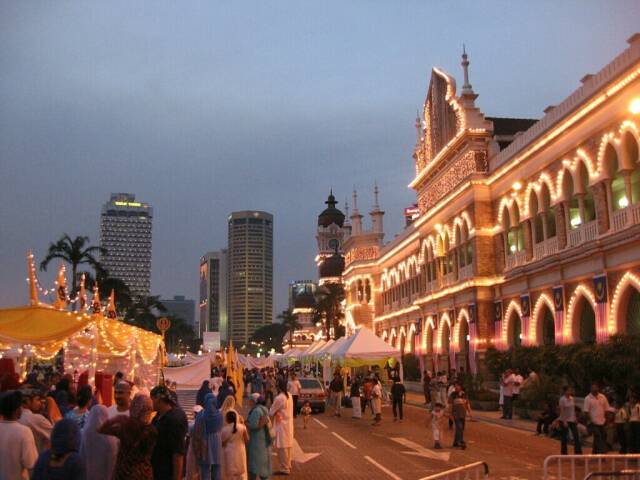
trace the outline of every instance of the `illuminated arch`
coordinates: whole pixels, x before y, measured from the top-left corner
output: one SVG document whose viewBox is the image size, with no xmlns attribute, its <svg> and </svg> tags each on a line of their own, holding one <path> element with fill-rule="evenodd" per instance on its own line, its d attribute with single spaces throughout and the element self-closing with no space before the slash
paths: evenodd
<svg viewBox="0 0 640 480">
<path fill-rule="evenodd" d="M 640 293 L 640 279 L 634 272 L 626 272 L 618 283 L 612 296 L 610 313 L 607 326 L 609 334 L 622 333 L 626 332 L 626 320 L 624 316 L 626 312 L 626 307 L 624 312 L 620 312 L 621 307 L 626 306 L 625 303 L 628 302 L 628 297 L 634 288 Z"/>
<path fill-rule="evenodd" d="M 522 333 L 522 311 L 519 302 L 513 299 L 509 304 L 505 312 L 504 319 L 502 327 L 501 338 L 502 343 L 506 348 L 513 346 L 509 344 L 509 333 L 512 321 L 516 321 L 520 322 L 521 331 Z M 517 314 L 517 319 L 514 319 L 514 314 Z"/>
<path fill-rule="evenodd" d="M 461 352 L 461 346 L 460 344 L 461 336 L 460 337 L 462 322 L 466 322 L 468 331 L 469 325 L 469 316 L 466 308 L 462 308 L 458 314 L 452 337 L 453 337 L 454 345 L 456 352 Z"/>
<path fill-rule="evenodd" d="M 552 314 L 554 313 L 555 309 L 552 299 L 546 293 L 542 293 L 535 304 L 531 318 L 528 335 L 529 341 L 529 345 L 543 345 L 542 330 L 542 325 L 540 320 L 540 316 L 544 306 L 547 306 Z M 555 330 L 555 316 L 554 318 L 554 332 Z M 537 326 L 539 322 L 541 326 Z"/>
<path fill-rule="evenodd" d="M 443 351 L 444 338 L 443 334 L 445 329 L 442 327 L 446 324 L 448 328 L 447 328 L 449 336 L 448 341 L 451 342 L 451 321 L 449 317 L 448 313 L 444 312 L 439 320 L 437 345 L 439 353 L 445 353 L 443 354 L 449 353 Z"/>
<path fill-rule="evenodd" d="M 578 302 L 582 297 L 589 303 L 594 312 L 596 311 L 596 303 L 595 296 L 591 290 L 583 284 L 579 284 L 575 289 L 569 301 L 567 311 L 567 319 L 564 326 L 563 336 L 566 341 L 568 339 L 573 342 L 580 340 L 577 339 L 574 324 L 581 320 L 575 318 L 576 308 Z"/>
<path fill-rule="evenodd" d="M 408 350 L 411 353 L 415 353 L 415 339 L 416 329 L 415 322 L 412 322 L 409 327 L 406 340 L 405 343 L 405 352 Z M 407 344 L 409 348 L 407 349 Z"/>
</svg>

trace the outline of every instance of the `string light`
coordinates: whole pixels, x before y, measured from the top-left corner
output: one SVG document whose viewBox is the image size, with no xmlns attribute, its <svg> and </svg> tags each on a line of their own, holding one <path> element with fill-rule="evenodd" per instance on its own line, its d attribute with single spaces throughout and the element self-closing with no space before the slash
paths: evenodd
<svg viewBox="0 0 640 480">
<path fill-rule="evenodd" d="M 573 317 L 576 304 L 580 297 L 586 298 L 590 303 L 595 313 L 596 310 L 596 298 L 589 288 L 588 288 L 583 284 L 579 284 L 574 291 L 568 305 L 567 313 L 567 317 L 565 318 L 563 336 L 566 341 L 572 338 L 573 332 Z"/>
</svg>

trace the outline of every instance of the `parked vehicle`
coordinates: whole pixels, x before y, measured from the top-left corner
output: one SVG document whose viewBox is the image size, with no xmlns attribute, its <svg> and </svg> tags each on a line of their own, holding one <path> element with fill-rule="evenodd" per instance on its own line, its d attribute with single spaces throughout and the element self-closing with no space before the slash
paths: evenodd
<svg viewBox="0 0 640 480">
<path fill-rule="evenodd" d="M 295 408 L 299 411 L 303 404 L 308 400 L 313 411 L 325 412 L 326 394 L 321 381 L 315 378 L 300 378 L 301 387 L 301 391 Z"/>
</svg>

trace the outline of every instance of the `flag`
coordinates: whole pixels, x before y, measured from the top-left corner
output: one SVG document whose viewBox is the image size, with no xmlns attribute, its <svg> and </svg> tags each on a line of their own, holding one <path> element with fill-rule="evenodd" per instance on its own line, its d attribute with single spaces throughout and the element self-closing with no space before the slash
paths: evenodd
<svg viewBox="0 0 640 480">
<path fill-rule="evenodd" d="M 595 315 L 596 317 L 596 343 L 607 343 L 609 336 L 607 322 L 608 299 L 607 282 L 607 278 L 606 273 L 593 278 L 596 303 Z"/>
<path fill-rule="evenodd" d="M 56 284 L 57 284 L 56 293 L 56 300 L 54 303 L 54 307 L 61 310 L 66 308 L 67 304 L 67 293 L 65 272 L 65 268 L 64 264 L 60 264 L 58 272 Z"/>
<path fill-rule="evenodd" d="M 107 317 L 111 319 L 116 319 L 117 317 L 115 299 L 115 292 L 113 288 L 110 294 L 107 310 Z"/>
<path fill-rule="evenodd" d="M 529 294 L 525 294 L 520 297 L 521 308 L 522 314 L 522 345 L 525 346 L 529 345 L 529 334 L 530 312 L 530 298 Z"/>
<path fill-rule="evenodd" d="M 558 345 L 562 345 L 564 342 L 563 330 L 564 320 L 564 286 L 557 286 L 552 288 L 555 314 L 555 343 Z"/>
<path fill-rule="evenodd" d="M 471 303 L 468 307 L 469 325 L 469 367 L 471 374 L 475 375 L 477 372 L 477 368 L 475 354 L 475 343 L 477 336 L 476 311 L 476 305 Z"/>
<path fill-rule="evenodd" d="M 494 331 L 495 337 L 494 344 L 496 349 L 502 349 L 502 329 L 503 305 L 501 300 L 498 301 L 494 302 Z"/>
<path fill-rule="evenodd" d="M 432 360 L 433 364 L 434 374 L 439 371 L 439 353 L 440 345 L 439 347 L 440 341 L 435 341 L 437 342 L 432 342 L 435 344 L 435 348 L 433 348 Z M 433 316 L 434 326 L 433 335 L 436 335 L 436 339 L 440 339 L 439 321 L 437 312 Z"/>
<path fill-rule="evenodd" d="M 418 319 L 418 320 L 415 325 L 414 342 L 414 352 L 417 356 L 422 354 L 421 344 L 422 344 L 421 340 L 422 334 L 422 319 Z"/>
</svg>

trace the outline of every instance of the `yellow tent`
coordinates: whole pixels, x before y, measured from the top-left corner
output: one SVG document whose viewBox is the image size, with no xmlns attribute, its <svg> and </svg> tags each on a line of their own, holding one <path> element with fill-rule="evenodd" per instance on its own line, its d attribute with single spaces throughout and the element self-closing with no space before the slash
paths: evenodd
<svg viewBox="0 0 640 480">
<path fill-rule="evenodd" d="M 243 389 L 244 385 L 243 372 L 237 361 L 236 353 L 232 341 L 230 341 L 226 358 L 227 366 L 227 376 L 230 376 L 236 387 L 236 402 L 239 407 L 243 407 L 243 397 L 244 393 Z"/>
</svg>

